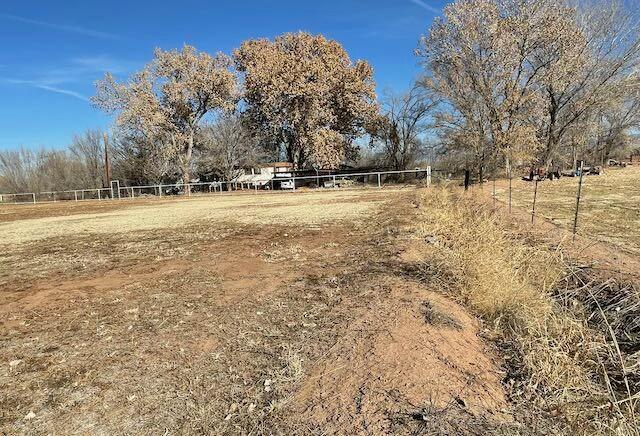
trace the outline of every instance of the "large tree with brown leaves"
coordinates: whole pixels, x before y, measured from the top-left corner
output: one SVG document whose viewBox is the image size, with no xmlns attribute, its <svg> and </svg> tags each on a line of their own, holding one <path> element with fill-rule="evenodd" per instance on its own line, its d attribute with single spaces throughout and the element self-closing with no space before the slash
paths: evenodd
<svg viewBox="0 0 640 436">
<path fill-rule="evenodd" d="M 189 183 L 190 179 L 192 159 L 196 136 L 206 116 L 217 111 L 231 110 L 235 107 L 236 97 L 236 76 L 230 69 L 231 63 L 229 58 L 222 54 L 212 56 L 204 52 L 197 52 L 195 48 L 185 45 L 181 51 L 174 50 L 168 51 L 156 50 L 154 60 L 141 71 L 133 75 L 127 83 L 118 83 L 111 74 L 106 74 L 105 78 L 97 83 L 97 95 L 91 99 L 94 105 L 108 112 L 117 112 L 117 125 L 129 135 L 142 137 L 149 141 L 162 142 L 162 150 L 166 157 L 175 158 L 181 170 L 184 183 Z"/>
<path fill-rule="evenodd" d="M 246 113 L 252 125 L 263 137 L 270 138 L 279 146 L 283 147 L 289 160 L 298 168 L 308 165 L 325 168 L 335 168 L 343 161 L 355 139 L 365 133 L 365 128 L 377 112 L 374 80 L 371 66 L 365 61 L 352 62 L 344 48 L 337 42 L 318 35 L 300 32 L 283 34 L 273 40 L 261 39 L 246 41 L 234 53 L 235 64 L 238 70 L 244 74 Z"/>
</svg>

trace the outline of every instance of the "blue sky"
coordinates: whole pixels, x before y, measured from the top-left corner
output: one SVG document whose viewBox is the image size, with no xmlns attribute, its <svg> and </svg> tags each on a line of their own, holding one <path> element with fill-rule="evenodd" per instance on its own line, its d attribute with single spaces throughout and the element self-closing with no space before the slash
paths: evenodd
<svg viewBox="0 0 640 436">
<path fill-rule="evenodd" d="M 413 52 L 418 40 L 444 5 L 446 0 L 337 0 L 309 2 L 287 0 L 257 1 L 214 1 L 112 0 L 108 2 L 89 0 L 3 0 L 0 4 L 0 150 L 20 147 L 65 147 L 75 134 L 89 128 L 108 127 L 112 120 L 90 106 L 88 99 L 94 92 L 93 83 L 109 70 L 121 80 L 150 60 L 155 46 L 165 49 L 178 48 L 187 43 L 203 51 L 229 53 L 245 39 L 260 37 L 271 37 L 285 32 L 301 30 L 323 34 L 342 43 L 353 59 L 366 59 L 373 65 L 379 92 L 386 88 L 405 89 L 420 70 Z"/>
</svg>

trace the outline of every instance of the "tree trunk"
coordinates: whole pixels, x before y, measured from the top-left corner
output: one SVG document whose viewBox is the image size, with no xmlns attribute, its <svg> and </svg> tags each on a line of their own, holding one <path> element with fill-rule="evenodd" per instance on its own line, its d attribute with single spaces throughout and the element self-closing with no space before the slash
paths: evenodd
<svg viewBox="0 0 640 436">
<path fill-rule="evenodd" d="M 189 184 L 190 178 L 190 170 L 188 164 L 185 164 L 182 171 L 183 173 L 183 182 L 185 190 L 185 194 L 189 194 L 190 192 L 190 188 Z"/>
<path fill-rule="evenodd" d="M 511 173 L 512 169 L 511 166 L 511 162 L 509 156 L 505 156 L 505 169 L 506 177 L 511 177 Z"/>
<path fill-rule="evenodd" d="M 295 170 L 299 169 L 300 165 L 303 158 L 302 153 L 302 148 L 299 144 L 297 140 L 293 140 L 293 141 L 287 144 L 286 148 L 288 161 L 293 164 L 293 169 Z"/>
<path fill-rule="evenodd" d="M 544 158 L 543 162 L 545 170 L 549 171 L 553 159 L 553 155 L 559 141 L 551 135 L 550 135 L 547 141 L 547 146 L 544 154 Z"/>
<path fill-rule="evenodd" d="M 183 173 L 183 182 L 185 186 L 185 194 L 190 194 L 190 190 L 191 190 L 189 185 L 190 181 L 190 167 L 191 159 L 193 151 L 194 143 L 194 133 L 192 129 L 188 137 L 187 147 L 184 158 L 182 171 Z"/>
</svg>

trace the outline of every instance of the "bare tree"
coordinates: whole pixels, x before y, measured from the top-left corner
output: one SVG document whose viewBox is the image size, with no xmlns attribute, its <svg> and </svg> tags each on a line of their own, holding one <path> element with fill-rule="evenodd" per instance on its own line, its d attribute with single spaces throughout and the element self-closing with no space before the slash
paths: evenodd
<svg viewBox="0 0 640 436">
<path fill-rule="evenodd" d="M 117 83 L 111 74 L 107 74 L 104 79 L 97 83 L 97 95 L 91 99 L 94 105 L 108 112 L 118 112 L 117 123 L 128 137 L 140 136 L 151 142 L 162 141 L 164 156 L 175 159 L 180 167 L 183 183 L 189 183 L 191 175 L 192 157 L 195 145 L 195 139 L 206 117 L 214 112 L 234 109 L 236 99 L 236 77 L 230 70 L 230 61 L 224 54 L 219 54 L 214 57 L 204 52 L 197 52 L 195 48 L 185 45 L 181 51 L 163 51 L 156 48 L 154 60 L 141 71 L 137 73 L 125 84 Z"/>
<path fill-rule="evenodd" d="M 76 177 L 81 181 L 82 185 L 88 188 L 92 187 L 96 188 L 104 186 L 110 182 L 104 179 L 104 167 L 105 163 L 104 152 L 104 135 L 102 131 L 95 129 L 91 129 L 80 135 L 75 135 L 69 148 L 71 154 L 79 164 L 80 172 Z"/>
<path fill-rule="evenodd" d="M 418 51 L 426 67 L 430 86 L 445 102 L 437 119 L 449 145 L 467 147 L 481 163 L 487 157 L 505 162 L 507 171 L 514 160 L 522 164 L 538 162 L 549 166 L 554 158 L 572 142 L 575 146 L 578 135 L 607 104 L 629 74 L 637 74 L 639 45 L 637 27 L 630 11 L 614 1 L 596 6 L 575 5 L 566 0 L 461 0 L 445 7 L 444 18 L 436 20 Z"/>
<path fill-rule="evenodd" d="M 427 36 L 423 38 L 417 52 L 427 69 L 427 83 L 445 102 L 445 111 L 439 122 L 456 131 L 457 141 L 467 142 L 479 149 L 487 148 L 477 143 L 487 143 L 491 151 L 484 153 L 501 157 L 505 162 L 508 171 L 513 159 L 528 160 L 539 146 L 534 119 L 541 113 L 542 106 L 535 85 L 536 78 L 544 73 L 544 65 L 533 69 L 529 60 L 556 37 L 569 38 L 568 34 L 553 32 L 554 28 L 564 26 L 562 13 L 548 15 L 532 1 L 484 0 L 462 0 L 447 6 L 444 12 L 444 18 L 436 19 Z"/>
<path fill-rule="evenodd" d="M 263 153 L 257 139 L 238 115 L 230 114 L 220 118 L 216 123 L 206 126 L 202 131 L 201 140 L 203 145 L 198 164 L 204 172 L 213 172 L 221 176 L 226 180 L 233 180 L 243 173 L 245 168 L 254 166 L 260 159 Z"/>
<path fill-rule="evenodd" d="M 557 44 L 541 52 L 532 62 L 535 65 L 545 64 L 548 71 L 538 80 L 545 107 L 545 117 L 541 118 L 542 122 L 540 135 L 545 147 L 540 162 L 549 167 L 569 132 L 574 127 L 597 117 L 604 107 L 610 106 L 610 101 L 620 100 L 619 93 L 620 88 L 627 88 L 629 75 L 638 75 L 637 69 L 640 64 L 640 38 L 637 15 L 620 2 L 613 0 L 590 5 L 583 5 L 574 9 L 564 8 L 569 11 L 578 34 L 567 45 Z"/>
<path fill-rule="evenodd" d="M 408 92 L 399 95 L 392 92 L 387 93 L 382 103 L 382 116 L 379 121 L 375 134 L 382 148 L 385 163 L 396 170 L 404 170 L 414 164 L 424 151 L 425 145 L 424 135 L 430 126 L 429 121 L 434 109 L 438 104 L 427 90 L 419 84 L 414 84 Z"/>
<path fill-rule="evenodd" d="M 10 193 L 23 192 L 35 192 L 72 189 L 76 189 L 86 187 L 82 178 L 82 163 L 66 150 L 50 150 L 42 149 L 35 151 L 23 148 L 19 150 L 0 152 L 0 192 Z"/>
<path fill-rule="evenodd" d="M 284 34 L 271 41 L 264 39 L 246 41 L 233 53 L 237 69 L 244 74 L 246 113 L 257 132 L 284 147 L 288 160 L 298 168 L 308 163 L 316 167 L 335 168 L 344 160 L 355 138 L 364 134 L 366 125 L 376 115 L 375 88 L 371 66 L 365 61 L 352 62 L 344 48 L 336 41 L 328 40 L 322 36 L 301 32 Z"/>
<path fill-rule="evenodd" d="M 181 171 L 178 163 L 172 153 L 167 153 L 167 139 L 162 137 L 158 138 L 139 135 L 126 135 L 121 132 L 111 140 L 113 177 L 131 184 L 139 184 L 173 182 L 181 176 Z"/>
<path fill-rule="evenodd" d="M 17 150 L 0 151 L 0 190 L 4 193 L 31 192 L 41 188 L 38 178 L 38 158 L 36 153 L 31 150 L 24 148 Z"/>
</svg>

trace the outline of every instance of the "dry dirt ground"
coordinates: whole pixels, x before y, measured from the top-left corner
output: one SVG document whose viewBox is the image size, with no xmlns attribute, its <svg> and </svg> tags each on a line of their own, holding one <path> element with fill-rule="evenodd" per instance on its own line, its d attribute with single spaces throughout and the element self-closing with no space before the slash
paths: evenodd
<svg viewBox="0 0 640 436">
<path fill-rule="evenodd" d="M 394 189 L 194 198 L 181 200 L 150 200 L 0 207 L 0 434 L 483 434 L 510 425 L 509 409 L 501 383 L 503 377 L 499 355 L 482 337 L 482 326 L 461 307 L 407 275 L 414 262 L 410 224 L 414 218 L 416 189 Z"/>
<path fill-rule="evenodd" d="M 633 255 L 640 255 L 640 165 L 623 168 L 606 168 L 603 174 L 584 177 L 581 196 L 578 223 L 578 233 L 583 236 L 613 245 Z M 543 217 L 566 229 L 571 230 L 573 226 L 579 177 L 564 177 L 559 180 L 550 181 L 548 180 L 538 183 L 536 198 L 536 215 Z M 531 212 L 534 198 L 534 183 L 514 179 L 512 186 L 512 201 L 514 206 Z M 498 201 L 508 204 L 508 181 L 498 181 L 496 192 Z M 489 183 L 484 189 L 489 192 L 493 189 Z"/>
</svg>

